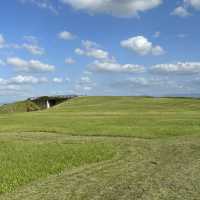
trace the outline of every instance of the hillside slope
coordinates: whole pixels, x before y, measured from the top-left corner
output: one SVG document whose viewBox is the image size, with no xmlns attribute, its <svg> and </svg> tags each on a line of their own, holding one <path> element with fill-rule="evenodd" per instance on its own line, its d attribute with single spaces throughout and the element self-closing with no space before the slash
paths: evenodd
<svg viewBox="0 0 200 200">
<path fill-rule="evenodd" d="M 5 105 L 0 106 L 0 114 L 11 113 L 26 112 L 28 112 L 40 110 L 40 107 L 36 104 L 30 101 L 21 101 L 19 102 L 7 104 L 3 104 Z"/>
<path fill-rule="evenodd" d="M 63 103 L 50 109 L 38 112 L 24 113 L 18 113 L 11 116 L 6 115 L 0 116 L 0 132 L 14 132 L 18 131 L 25 132 L 27 131 L 32 132 L 55 132 L 73 135 L 125 136 L 133 137 L 148 138 L 194 134 L 200 134 L 200 128 L 199 120 L 200 116 L 200 100 L 196 99 L 166 98 L 154 98 L 132 97 L 80 97 Z M 12 119 L 12 125 L 10 122 Z"/>
</svg>

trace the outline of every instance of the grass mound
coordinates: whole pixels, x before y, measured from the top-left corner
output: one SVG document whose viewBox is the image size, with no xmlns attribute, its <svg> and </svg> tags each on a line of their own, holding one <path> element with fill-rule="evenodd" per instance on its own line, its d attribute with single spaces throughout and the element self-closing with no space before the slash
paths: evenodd
<svg viewBox="0 0 200 200">
<path fill-rule="evenodd" d="M 0 114 L 10 113 L 25 112 L 29 112 L 36 111 L 40 110 L 40 107 L 36 104 L 30 101 L 22 101 L 20 102 L 19 102 L 7 104 L 0 106 Z"/>
</svg>

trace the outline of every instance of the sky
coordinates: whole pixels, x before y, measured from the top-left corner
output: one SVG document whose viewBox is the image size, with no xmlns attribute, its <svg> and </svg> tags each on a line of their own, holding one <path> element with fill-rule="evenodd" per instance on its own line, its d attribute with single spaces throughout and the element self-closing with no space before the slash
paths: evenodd
<svg viewBox="0 0 200 200">
<path fill-rule="evenodd" d="M 200 96 L 200 30 L 199 26 L 200 16 L 200 0 L 73 0 L 7 0 L 1 2 L 0 13 L 0 103 L 8 102 L 45 95 L 65 95 L 70 94 L 85 95 L 140 96 L 144 95 L 151 96 Z"/>
</svg>

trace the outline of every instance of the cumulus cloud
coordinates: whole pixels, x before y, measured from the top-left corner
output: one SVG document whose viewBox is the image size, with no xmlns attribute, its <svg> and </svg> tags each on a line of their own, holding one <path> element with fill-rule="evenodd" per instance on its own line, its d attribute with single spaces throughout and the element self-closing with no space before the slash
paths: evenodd
<svg viewBox="0 0 200 200">
<path fill-rule="evenodd" d="M 18 85 L 1 85 L 0 83 L 0 96 L 11 95 L 15 94 L 12 92 L 20 91 L 21 89 L 22 88 Z"/>
<path fill-rule="evenodd" d="M 82 94 L 86 92 L 86 93 L 92 90 L 93 90 L 96 85 L 96 84 L 92 79 L 91 77 L 92 73 L 88 71 L 85 71 L 84 70 L 83 75 L 75 85 L 75 90 L 74 88 L 75 93 L 80 94 Z"/>
<path fill-rule="evenodd" d="M 26 43 L 21 46 L 28 51 L 30 53 L 34 55 L 43 55 L 45 53 L 44 49 L 40 47 L 36 44 L 28 44 Z"/>
<path fill-rule="evenodd" d="M 171 64 L 159 64 L 152 67 L 151 66 L 151 71 L 155 73 L 164 74 L 177 74 L 188 75 L 200 73 L 200 63 L 198 62 L 177 62 L 179 63 Z"/>
<path fill-rule="evenodd" d="M 188 5 L 197 10 L 200 10 L 200 0 L 184 0 L 184 2 L 187 6 Z"/>
<path fill-rule="evenodd" d="M 85 73 L 84 71 L 83 75 L 76 84 L 75 87 L 75 93 L 80 94 L 84 94 L 82 93 L 88 92 L 92 90 L 96 87 L 96 83 L 93 79 L 92 81 L 91 75 L 93 74 L 89 73 Z"/>
<path fill-rule="evenodd" d="M 183 0 L 182 4 L 176 8 L 174 10 L 172 13 L 172 15 L 176 15 L 180 17 L 186 17 L 191 16 L 191 13 L 189 11 L 190 9 L 194 9 L 198 11 L 200 11 L 200 0 Z"/>
<path fill-rule="evenodd" d="M 65 60 L 65 64 L 67 64 L 71 65 L 76 63 L 76 61 L 74 59 L 70 58 L 66 58 Z"/>
<path fill-rule="evenodd" d="M 84 50 L 77 48 L 76 50 L 75 48 L 75 53 L 79 55 L 84 55 L 90 57 L 92 57 L 98 59 L 108 59 L 108 52 L 104 51 L 100 49 L 90 49 Z"/>
<path fill-rule="evenodd" d="M 0 96 L 5 96 L 12 95 L 10 96 L 18 95 L 16 96 L 22 95 L 24 94 L 24 90 L 26 90 L 26 86 L 44 83 L 45 83 L 49 80 L 45 77 L 39 77 L 29 76 L 19 75 L 10 78 L 4 79 L 6 78 L 0 78 Z M 27 90 L 30 91 L 30 88 Z"/>
<path fill-rule="evenodd" d="M 116 62 L 105 62 L 97 61 L 97 60 L 89 67 L 93 70 L 99 72 L 108 72 L 125 73 L 134 73 L 143 72 L 145 71 L 143 66 L 131 64 L 120 64 Z"/>
<path fill-rule="evenodd" d="M 29 72 L 50 72 L 54 71 L 55 67 L 55 66 L 43 63 L 41 61 L 35 60 L 24 60 L 20 58 L 16 57 L 9 57 L 11 58 L 7 58 L 6 63 L 9 65 L 13 66 L 16 70 L 20 71 Z"/>
<path fill-rule="evenodd" d="M 38 78 L 38 77 L 31 76 L 17 75 L 19 76 L 12 77 L 8 79 L 1 79 L 0 77 L 0 84 L 3 85 L 13 85 L 17 84 L 15 85 L 22 84 L 33 84 L 44 83 L 48 82 L 48 79 L 46 77 L 42 77 Z"/>
<path fill-rule="evenodd" d="M 44 48 L 43 48 L 39 46 L 37 38 L 33 36 L 25 36 L 24 38 L 25 42 L 22 44 L 10 43 L 6 43 L 4 38 L 3 35 L 0 34 L 0 48 L 18 49 L 24 49 L 30 53 L 34 55 L 43 55 L 45 52 Z"/>
<path fill-rule="evenodd" d="M 181 17 L 187 17 L 191 15 L 188 11 L 187 8 L 186 8 L 183 6 L 178 6 L 178 7 L 174 9 L 174 11 L 170 14 L 175 15 Z"/>
<path fill-rule="evenodd" d="M 127 0 L 121 1 L 117 0 L 61 0 L 63 3 L 71 5 L 74 9 L 79 10 L 85 10 L 85 11 L 93 14 L 98 13 L 104 13 L 119 17 L 127 17 L 138 16 L 138 13 L 146 11 L 154 8 L 158 6 L 162 3 L 162 0 Z"/>
<path fill-rule="evenodd" d="M 20 75 L 16 76 L 8 80 L 7 83 L 12 84 L 33 84 L 44 83 L 48 82 L 48 79 L 45 77 L 40 77 L 40 78 L 32 76 L 27 76 Z"/>
<path fill-rule="evenodd" d="M 94 42 L 90 41 L 86 40 L 88 41 L 82 41 L 83 50 L 79 48 L 75 49 L 75 53 L 79 55 L 90 57 L 101 60 L 111 60 L 115 59 L 111 57 L 110 56 L 108 52 L 103 50 L 99 48 L 99 45 Z"/>
<path fill-rule="evenodd" d="M 148 39 L 143 36 L 135 36 L 137 37 L 132 37 L 126 40 L 121 41 L 121 43 L 120 43 L 123 48 L 126 48 L 133 51 L 138 54 L 143 56 L 146 55 L 151 54 L 156 56 L 161 55 L 165 53 L 164 49 L 161 46 L 157 45 L 153 45 Z"/>
<path fill-rule="evenodd" d="M 75 34 L 74 36 L 71 32 L 67 31 L 63 31 L 59 33 L 58 36 L 60 39 L 65 40 L 71 40 L 75 39 Z"/>
</svg>

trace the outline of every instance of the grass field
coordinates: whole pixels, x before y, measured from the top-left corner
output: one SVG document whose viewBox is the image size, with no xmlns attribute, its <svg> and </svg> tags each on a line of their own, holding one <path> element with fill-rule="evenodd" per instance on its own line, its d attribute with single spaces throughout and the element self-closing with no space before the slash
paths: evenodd
<svg viewBox="0 0 200 200">
<path fill-rule="evenodd" d="M 94 199 L 112 200 L 117 199 L 155 200 L 159 199 L 172 200 L 200 200 L 200 100 L 184 98 L 155 98 L 133 97 L 80 97 L 66 102 L 48 110 L 26 113 L 14 113 L 0 114 L 0 199 L 26 200 L 47 199 L 71 200 Z"/>
</svg>

